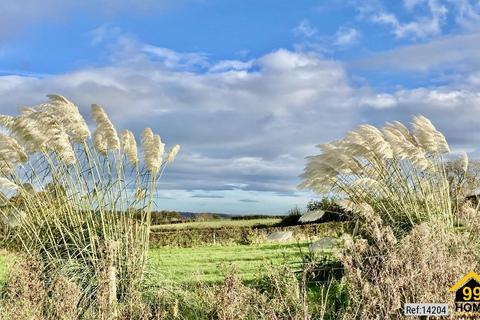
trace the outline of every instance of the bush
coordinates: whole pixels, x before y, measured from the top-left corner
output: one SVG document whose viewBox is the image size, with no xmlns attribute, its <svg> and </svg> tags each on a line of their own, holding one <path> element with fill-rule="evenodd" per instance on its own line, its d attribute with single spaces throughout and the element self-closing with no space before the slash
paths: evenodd
<svg viewBox="0 0 480 320">
<path fill-rule="evenodd" d="M 152 211 L 151 216 L 151 225 L 167 224 L 183 222 L 185 220 L 183 216 L 178 212 L 174 211 L 168 211 L 162 210 L 164 211 Z"/>
<path fill-rule="evenodd" d="M 268 235 L 277 231 L 293 231 L 293 239 L 298 240 L 309 240 L 320 235 L 325 236 L 338 236 L 342 233 L 352 229 L 351 225 L 347 222 L 330 222 L 332 223 L 300 225 L 287 227 L 281 226 L 255 227 L 234 227 L 212 228 L 201 228 L 161 229 L 156 229 L 150 233 L 150 243 L 151 247 L 162 247 L 166 246 L 173 247 L 192 247 L 206 245 L 226 245 L 241 244 L 264 243 Z"/>
<path fill-rule="evenodd" d="M 201 213 L 196 216 L 195 221 L 205 222 L 206 221 L 212 221 L 220 219 L 221 218 L 217 215 L 210 213 Z"/>
<path fill-rule="evenodd" d="M 310 200 L 307 206 L 307 212 L 313 211 L 320 210 L 324 211 L 324 214 L 321 219 L 317 220 L 318 223 L 333 221 L 346 221 L 350 220 L 351 213 L 346 210 L 339 205 L 334 199 L 330 198 L 324 198 L 321 200 Z"/>
<path fill-rule="evenodd" d="M 301 210 L 300 210 L 297 206 L 289 210 L 288 214 L 282 218 L 282 221 L 278 223 L 278 226 L 293 226 L 298 224 L 298 221 L 302 214 Z"/>
</svg>

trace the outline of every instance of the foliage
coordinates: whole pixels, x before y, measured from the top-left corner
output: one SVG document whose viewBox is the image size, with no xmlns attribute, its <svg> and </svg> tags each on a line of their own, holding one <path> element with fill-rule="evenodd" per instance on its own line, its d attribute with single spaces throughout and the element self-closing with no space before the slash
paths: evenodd
<svg viewBox="0 0 480 320">
<path fill-rule="evenodd" d="M 297 225 L 298 223 L 299 218 L 301 217 L 302 213 L 299 207 L 297 206 L 293 207 L 295 208 L 290 209 L 287 215 L 283 217 L 281 222 L 277 225 L 282 226 L 290 226 Z"/>
<path fill-rule="evenodd" d="M 257 244 L 264 243 L 270 233 L 280 231 L 293 231 L 293 239 L 300 241 L 309 239 L 313 239 L 318 236 L 336 236 L 351 228 L 349 222 L 328 222 L 330 223 L 317 224 L 299 225 L 286 227 L 273 225 L 234 226 L 216 227 L 213 228 L 205 226 L 204 228 L 192 225 L 190 228 L 186 227 L 182 228 L 180 224 L 171 225 L 172 228 L 154 228 L 150 235 L 150 245 L 153 247 L 195 247 L 207 245 Z"/>
<path fill-rule="evenodd" d="M 161 211 L 152 211 L 151 216 L 151 226 L 155 225 L 173 223 L 177 223 L 182 222 L 185 220 L 183 216 L 178 212 L 174 211 L 169 211 L 163 210 Z"/>
<path fill-rule="evenodd" d="M 218 220 L 221 218 L 217 215 L 212 213 L 204 212 L 205 213 L 201 213 L 196 216 L 195 220 L 198 221 L 202 222 L 207 221 Z"/>
<path fill-rule="evenodd" d="M 323 198 L 320 200 L 310 200 L 307 205 L 307 211 L 313 211 L 320 210 L 324 211 L 324 216 L 317 222 L 338 221 L 345 221 L 349 220 L 350 213 L 342 207 L 332 198 Z"/>
</svg>

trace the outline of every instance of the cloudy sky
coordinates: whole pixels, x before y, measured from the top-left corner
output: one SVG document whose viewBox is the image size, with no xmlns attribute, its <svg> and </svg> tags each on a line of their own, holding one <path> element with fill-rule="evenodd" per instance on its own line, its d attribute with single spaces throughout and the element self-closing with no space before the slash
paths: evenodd
<svg viewBox="0 0 480 320">
<path fill-rule="evenodd" d="M 97 0 L 5 0 L 0 3 L 0 112 L 13 115 L 19 107 L 43 102 L 47 93 L 59 93 L 73 100 L 87 119 L 91 102 L 103 105 L 119 129 L 130 128 L 138 135 L 148 125 L 159 133 L 167 144 L 181 143 L 182 150 L 175 164 L 168 171 L 160 186 L 159 207 L 188 211 L 211 211 L 233 213 L 283 213 L 295 205 L 302 206 L 315 195 L 295 189 L 304 165 L 304 157 L 316 153 L 316 144 L 339 138 L 362 122 L 380 125 L 389 120 L 399 120 L 408 123 L 413 115 L 424 114 L 446 135 L 454 152 L 467 151 L 471 157 L 480 157 L 480 1 L 450 0 L 357 1 L 353 0 L 307 1 L 268 0 L 254 1 L 230 0 Z"/>
</svg>

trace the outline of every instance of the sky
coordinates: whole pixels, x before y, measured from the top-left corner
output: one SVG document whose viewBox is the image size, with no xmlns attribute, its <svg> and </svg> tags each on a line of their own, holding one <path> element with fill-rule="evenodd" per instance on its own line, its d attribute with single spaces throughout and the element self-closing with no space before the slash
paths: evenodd
<svg viewBox="0 0 480 320">
<path fill-rule="evenodd" d="M 175 163 L 166 172 L 160 184 L 157 205 L 159 209 L 240 214 L 251 213 L 285 213 L 294 206 L 302 207 L 317 195 L 297 188 L 306 158 L 319 152 L 315 145 L 340 138 L 363 122 L 381 126 L 385 121 L 398 120 L 408 124 L 414 115 L 426 115 L 447 138 L 454 155 L 466 150 L 471 159 L 480 157 L 480 1 L 464 0 L 353 1 L 221 0 L 84 0 L 5 0 L 0 2 L 0 113 L 15 115 L 19 107 L 33 105 L 46 101 L 46 94 L 53 93 L 64 95 L 75 103 L 90 124 L 90 105 L 94 102 L 103 106 L 118 129 L 131 129 L 138 138 L 144 127 L 152 127 L 170 147 L 179 142 L 183 147 Z"/>
</svg>

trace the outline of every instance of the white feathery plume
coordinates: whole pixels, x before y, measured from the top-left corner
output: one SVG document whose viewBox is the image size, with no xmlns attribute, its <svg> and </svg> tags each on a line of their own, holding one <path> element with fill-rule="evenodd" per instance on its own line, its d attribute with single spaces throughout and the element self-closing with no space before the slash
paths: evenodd
<svg viewBox="0 0 480 320">
<path fill-rule="evenodd" d="M 0 174 L 8 174 L 14 172 L 16 166 L 21 163 L 27 161 L 27 156 L 23 149 L 14 138 L 6 135 L 0 134 Z"/>
<path fill-rule="evenodd" d="M 415 116 L 413 122 L 413 132 L 415 137 L 419 144 L 425 151 L 433 153 L 448 153 L 450 150 L 445 138 L 440 132 L 438 132 L 429 119 L 423 116 Z"/>
<path fill-rule="evenodd" d="M 9 128 L 11 127 L 14 120 L 14 117 L 6 115 L 0 115 L 0 125 L 4 127 Z"/>
<path fill-rule="evenodd" d="M 120 136 L 121 144 L 122 149 L 131 165 L 135 167 L 137 166 L 138 162 L 138 157 L 137 146 L 135 138 L 132 132 L 128 130 L 123 130 L 125 131 L 122 131 Z"/>
<path fill-rule="evenodd" d="M 320 148 L 322 153 L 320 155 L 316 156 L 314 161 L 318 163 L 322 162 L 326 164 L 331 167 L 335 172 L 335 174 L 339 174 L 341 172 L 347 173 L 351 172 L 351 158 L 346 154 L 343 151 L 339 146 L 338 142 L 333 142 L 331 143 L 323 144 L 316 146 Z"/>
<path fill-rule="evenodd" d="M 415 145 L 417 145 L 417 142 L 415 138 L 408 129 L 407 127 L 400 122 L 398 121 L 394 121 L 391 123 L 387 122 L 387 126 L 390 126 L 394 128 L 400 133 L 402 134 L 404 138 L 410 142 Z"/>
<path fill-rule="evenodd" d="M 404 126 L 397 122 L 393 123 L 387 123 L 385 127 L 382 130 L 386 139 L 390 144 L 392 148 L 394 155 L 399 159 L 407 159 L 411 161 L 414 165 L 420 169 L 425 170 L 431 167 L 433 165 L 431 163 L 425 155 L 424 149 L 418 146 L 415 139 L 408 131 Z"/>
<path fill-rule="evenodd" d="M 150 128 L 146 128 L 143 132 L 142 137 L 142 149 L 143 147 L 145 165 L 148 171 L 155 175 L 159 170 L 162 162 L 162 158 L 164 151 L 165 144 L 161 140 L 160 136 L 153 134 L 153 132 Z"/>
<path fill-rule="evenodd" d="M 18 186 L 13 182 L 6 178 L 2 177 L 0 177 L 0 189 L 6 189 L 4 190 L 14 191 L 18 189 Z"/>
<path fill-rule="evenodd" d="M 7 128 L 10 130 L 12 136 L 24 147 L 28 154 L 40 152 L 54 151 L 59 159 L 68 164 L 75 163 L 75 156 L 67 134 L 62 125 L 58 120 L 54 112 L 48 112 L 42 109 L 42 105 L 38 107 L 26 109 L 17 117 L 10 121 Z"/>
<path fill-rule="evenodd" d="M 101 132 L 97 130 L 97 131 L 94 132 L 93 137 L 93 143 L 94 147 L 101 155 L 106 156 L 108 153 L 108 147 L 107 140 L 106 140 Z"/>
<path fill-rule="evenodd" d="M 161 139 L 160 135 L 156 134 L 154 137 L 152 149 L 152 159 L 153 161 L 151 162 L 153 170 L 151 170 L 152 172 L 157 173 L 160 167 L 162 162 L 162 158 L 165 151 L 165 145 L 161 140 Z"/>
<path fill-rule="evenodd" d="M 6 126 L 9 130 L 14 138 L 24 147 L 28 154 L 38 152 L 45 149 L 47 145 L 48 139 L 46 132 L 51 125 L 54 119 L 43 113 L 33 111 L 35 112 L 22 112 L 22 114 L 12 119 Z"/>
<path fill-rule="evenodd" d="M 92 113 L 92 117 L 97 126 L 94 135 L 94 146 L 100 153 L 104 155 L 110 150 L 120 150 L 120 141 L 118 137 L 117 132 L 107 115 L 102 107 L 96 104 L 92 104 L 91 109 Z"/>
<path fill-rule="evenodd" d="M 143 132 L 142 133 L 142 139 L 141 141 L 144 151 L 150 148 L 151 144 L 153 141 L 154 134 L 151 128 L 145 128 Z"/>
<path fill-rule="evenodd" d="M 375 190 L 380 191 L 382 190 L 382 186 L 381 185 L 378 181 L 368 177 L 364 177 L 357 179 L 350 185 L 353 187 L 361 187 L 371 189 L 377 189 Z"/>
<path fill-rule="evenodd" d="M 469 163 L 469 161 L 468 156 L 466 152 L 462 152 L 461 158 L 462 170 L 466 173 L 468 169 Z"/>
<path fill-rule="evenodd" d="M 58 95 L 48 95 L 50 101 L 33 107 L 25 107 L 21 109 L 21 113 L 18 117 L 0 116 L 0 123 L 11 131 L 12 135 L 24 146 L 28 153 L 33 153 L 47 149 L 56 151 L 60 150 L 61 156 L 71 162 L 71 151 L 67 144 L 69 138 L 76 142 L 81 142 L 88 138 L 90 134 L 88 127 L 79 112 L 77 107 L 65 98 Z"/>
<path fill-rule="evenodd" d="M 48 143 L 51 149 L 55 151 L 58 158 L 65 163 L 70 165 L 76 163 L 76 158 L 75 153 L 70 143 L 69 138 L 66 132 L 62 128 L 58 127 L 53 127 L 49 132 L 51 137 Z"/>
<path fill-rule="evenodd" d="M 171 163 L 173 162 L 176 156 L 180 150 L 180 145 L 178 144 L 176 144 L 170 151 L 167 156 L 167 158 L 166 162 L 170 164 Z"/>
<path fill-rule="evenodd" d="M 391 159 L 393 156 L 392 150 L 389 144 L 385 139 L 381 131 L 375 127 L 370 125 L 360 125 L 355 131 L 362 137 L 365 144 L 361 145 L 375 153 L 378 158 L 382 159 Z"/>
<path fill-rule="evenodd" d="M 50 101 L 37 107 L 38 110 L 55 116 L 58 121 L 63 127 L 65 131 L 74 142 L 81 143 L 90 137 L 90 131 L 84 119 L 80 113 L 77 106 L 63 96 L 54 94 L 47 95 Z"/>
</svg>

